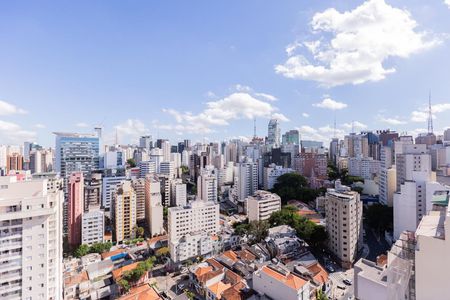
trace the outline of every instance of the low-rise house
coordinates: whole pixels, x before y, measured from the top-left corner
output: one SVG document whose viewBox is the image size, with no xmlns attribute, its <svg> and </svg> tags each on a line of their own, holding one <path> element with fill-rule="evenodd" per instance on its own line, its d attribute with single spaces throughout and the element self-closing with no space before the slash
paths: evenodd
<svg viewBox="0 0 450 300">
<path fill-rule="evenodd" d="M 111 260 L 107 259 L 109 260 L 105 260 L 93 263 L 89 265 L 88 265 L 86 269 L 90 280 L 94 280 L 100 277 L 105 276 L 111 272 L 114 268 L 114 264 Z"/>
<path fill-rule="evenodd" d="M 311 289 L 311 285 L 309 281 L 303 279 L 299 276 L 292 273 L 284 268 L 277 266 L 270 265 L 268 266 L 264 266 L 253 274 L 253 289 L 260 295 L 265 295 L 275 300 L 289 300 L 310 299 Z"/>
<path fill-rule="evenodd" d="M 119 268 L 112 271 L 112 275 L 114 282 L 118 283 L 123 276 L 126 272 L 129 272 L 137 268 L 139 264 L 139 262 L 135 262 L 135 263 L 130 264 Z M 132 286 L 138 286 L 144 283 L 148 280 L 148 272 L 145 272 L 140 279 L 136 282 L 132 283 Z"/>
<path fill-rule="evenodd" d="M 248 287 L 245 280 L 240 276 L 223 265 L 214 259 L 209 259 L 204 263 L 200 264 L 191 270 L 191 278 L 197 292 L 208 300 L 224 299 L 227 300 L 241 299 L 240 294 L 248 291 Z M 232 298 L 234 297 L 240 297 L 238 298 Z"/>
<path fill-rule="evenodd" d="M 120 297 L 119 300 L 161 300 L 163 299 L 158 293 L 155 289 L 148 284 L 145 284 L 138 286 L 130 289 L 130 290 L 127 294 Z"/>
</svg>

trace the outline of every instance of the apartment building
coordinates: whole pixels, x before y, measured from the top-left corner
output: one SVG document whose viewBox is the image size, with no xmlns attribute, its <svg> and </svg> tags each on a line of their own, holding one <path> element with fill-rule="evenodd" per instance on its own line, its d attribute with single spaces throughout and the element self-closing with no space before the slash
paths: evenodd
<svg viewBox="0 0 450 300">
<path fill-rule="evenodd" d="M 149 227 L 149 231 L 152 236 L 161 234 L 165 232 L 163 225 L 164 222 L 163 217 L 163 209 L 161 191 L 160 182 L 158 178 L 155 174 L 150 174 L 146 176 L 145 183 L 145 211 L 147 223 Z"/>
<path fill-rule="evenodd" d="M 281 210 L 281 198 L 277 194 L 262 190 L 258 190 L 253 196 L 249 196 L 246 201 L 247 214 L 249 221 L 261 221 L 268 220 L 273 212 Z"/>
<path fill-rule="evenodd" d="M 99 209 L 93 209 L 88 212 L 85 212 L 82 217 L 81 239 L 81 243 L 91 245 L 95 243 L 100 243 L 104 241 L 104 232 L 105 228 L 104 223 L 104 212 Z"/>
<path fill-rule="evenodd" d="M 136 225 L 137 218 L 136 217 L 136 193 L 130 181 L 123 181 L 116 189 L 114 193 L 114 214 L 115 234 L 115 238 L 116 242 L 121 242 L 125 240 L 135 238 L 135 233 L 134 228 Z"/>
<path fill-rule="evenodd" d="M 168 217 L 168 231 L 170 252 L 172 260 L 176 261 L 181 261 L 193 256 L 204 255 L 212 251 L 212 247 L 208 246 L 211 241 L 210 236 L 216 234 L 219 230 L 219 204 L 209 201 L 197 200 L 184 207 L 173 207 L 169 208 Z M 188 247 L 190 242 L 192 247 Z"/>
<path fill-rule="evenodd" d="M 62 179 L 42 179 L 18 181 L 16 177 L 0 177 L 0 299 L 49 299 L 56 300 L 61 298 L 62 292 L 62 218 L 64 195 L 62 188 Z"/>
<path fill-rule="evenodd" d="M 360 199 L 359 193 L 350 190 L 350 188 L 342 185 L 338 179 L 334 189 L 328 189 L 326 195 L 325 209 L 326 213 L 326 227 L 329 237 L 329 248 L 337 257 L 341 261 L 341 265 L 345 268 L 350 268 L 356 258 L 358 250 L 362 247 L 362 211 L 363 205 Z"/>
</svg>

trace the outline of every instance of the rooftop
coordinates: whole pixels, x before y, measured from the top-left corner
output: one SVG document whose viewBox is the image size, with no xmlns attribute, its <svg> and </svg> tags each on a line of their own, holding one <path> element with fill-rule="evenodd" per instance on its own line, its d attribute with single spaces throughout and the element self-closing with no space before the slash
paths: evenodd
<svg viewBox="0 0 450 300">
<path fill-rule="evenodd" d="M 416 237 L 423 236 L 432 237 L 436 238 L 445 239 L 445 233 L 444 224 L 446 215 L 444 211 L 430 211 L 429 214 L 423 217 L 416 231 Z"/>
<path fill-rule="evenodd" d="M 149 284 L 144 284 L 146 285 L 141 285 L 141 286 L 130 289 L 129 293 L 117 299 L 124 300 L 162 300 L 162 299 L 159 295 Z"/>
<path fill-rule="evenodd" d="M 295 290 L 298 290 L 302 288 L 307 282 L 301 278 L 289 272 L 287 274 L 283 274 L 267 266 L 263 266 L 265 267 L 262 267 L 261 272 L 263 272 L 267 275 L 289 287 Z"/>
<path fill-rule="evenodd" d="M 126 271 L 131 271 L 138 267 L 139 262 L 135 262 L 135 263 L 130 264 L 114 270 L 112 272 L 113 279 L 116 281 L 119 280 Z"/>
<path fill-rule="evenodd" d="M 357 276 L 361 276 L 368 279 L 372 281 L 378 282 L 384 285 L 387 285 L 387 278 L 386 269 L 383 268 L 379 266 L 375 263 L 371 261 L 369 261 L 365 259 L 360 259 L 359 261 L 355 263 L 355 267 L 361 269 Z"/>
</svg>

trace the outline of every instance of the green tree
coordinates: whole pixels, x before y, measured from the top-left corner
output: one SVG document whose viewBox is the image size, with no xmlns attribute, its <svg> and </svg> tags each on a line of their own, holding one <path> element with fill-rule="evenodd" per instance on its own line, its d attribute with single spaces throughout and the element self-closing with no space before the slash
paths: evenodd
<svg viewBox="0 0 450 300">
<path fill-rule="evenodd" d="M 319 194 L 322 191 L 309 188 L 306 178 L 298 174 L 294 173 L 289 173 L 279 176 L 272 190 L 272 191 L 280 196 L 283 203 L 287 203 L 287 201 L 292 200 L 300 200 L 306 202 L 310 202 L 314 200 Z"/>
<path fill-rule="evenodd" d="M 270 228 L 269 223 L 266 221 L 250 221 L 249 226 L 248 233 L 250 237 L 250 243 L 252 244 L 257 243 L 263 240 L 267 237 L 268 233 L 268 229 Z"/>
<path fill-rule="evenodd" d="M 74 255 L 78 258 L 79 258 L 86 255 L 90 253 L 90 247 L 86 244 L 82 244 L 76 249 Z"/>
<path fill-rule="evenodd" d="M 128 160 L 127 158 L 127 165 L 131 168 L 137 167 L 136 166 L 136 162 L 133 158 L 129 158 Z"/>
<path fill-rule="evenodd" d="M 145 231 L 146 230 L 142 227 L 135 226 L 134 228 L 136 236 L 139 237 L 141 237 L 141 239 L 144 235 Z"/>
<path fill-rule="evenodd" d="M 181 166 L 182 174 L 189 174 L 189 168 L 186 166 Z"/>
<path fill-rule="evenodd" d="M 130 289 L 131 287 L 128 281 L 127 280 L 122 278 L 118 281 L 118 285 L 120 286 L 122 291 L 125 293 L 127 293 Z"/>
<path fill-rule="evenodd" d="M 324 227 L 317 224 L 311 221 L 306 218 L 301 216 L 297 213 L 297 209 L 294 207 L 285 206 L 279 211 L 273 213 L 269 218 L 268 222 L 271 227 L 282 225 L 287 225 L 295 229 L 299 237 L 309 243 L 313 247 L 318 247 L 324 244 L 327 238 L 327 235 Z"/>
<path fill-rule="evenodd" d="M 112 243 L 110 242 L 107 242 L 103 243 L 96 243 L 92 244 L 89 250 L 90 253 L 98 253 L 100 254 L 104 252 L 109 251 L 112 246 Z"/>
<path fill-rule="evenodd" d="M 322 289 L 318 289 L 316 293 L 316 300 L 328 300 L 328 297 L 323 293 Z"/>
<path fill-rule="evenodd" d="M 155 254 L 157 258 L 158 257 L 166 257 L 170 255 L 170 251 L 168 247 L 163 247 L 159 249 L 158 249 Z"/>
</svg>

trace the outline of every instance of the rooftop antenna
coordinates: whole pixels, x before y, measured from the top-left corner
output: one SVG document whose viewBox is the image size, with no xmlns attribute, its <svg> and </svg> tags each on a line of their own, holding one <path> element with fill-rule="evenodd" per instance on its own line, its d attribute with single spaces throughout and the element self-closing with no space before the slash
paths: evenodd
<svg viewBox="0 0 450 300">
<path fill-rule="evenodd" d="M 118 145 L 118 131 L 116 127 L 115 136 L 115 144 Z"/>
<path fill-rule="evenodd" d="M 428 116 L 428 133 L 431 134 L 432 134 L 434 130 L 433 129 L 433 117 L 432 113 L 431 98 L 431 89 L 429 92 L 429 99 Z"/>
<path fill-rule="evenodd" d="M 354 120 L 352 120 L 352 133 L 354 134 L 355 133 L 354 126 Z"/>
<path fill-rule="evenodd" d="M 258 137 L 257 136 L 256 131 L 256 116 L 254 119 L 254 138 Z"/>
</svg>

